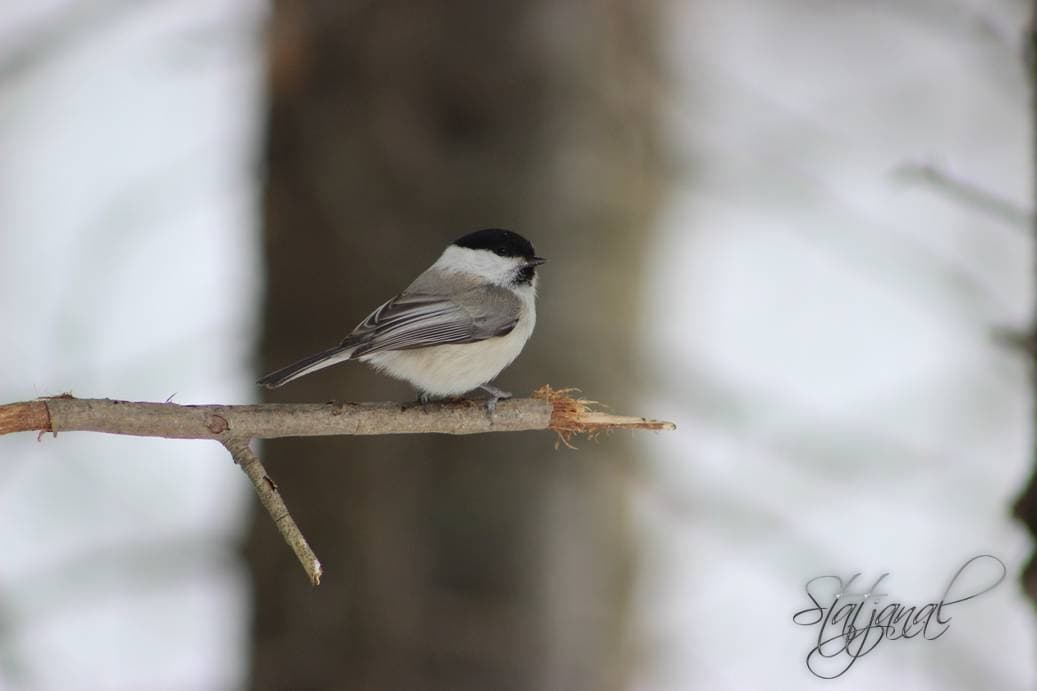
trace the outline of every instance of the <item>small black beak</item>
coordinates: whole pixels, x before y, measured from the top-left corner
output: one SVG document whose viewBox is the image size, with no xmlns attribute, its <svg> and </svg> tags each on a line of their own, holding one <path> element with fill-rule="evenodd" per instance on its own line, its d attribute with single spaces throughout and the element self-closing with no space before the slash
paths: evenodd
<svg viewBox="0 0 1037 691">
<path fill-rule="evenodd" d="M 526 261 L 526 266 L 531 267 L 539 266 L 547 261 L 547 259 L 539 257 L 534 256 L 534 257 Z"/>
</svg>

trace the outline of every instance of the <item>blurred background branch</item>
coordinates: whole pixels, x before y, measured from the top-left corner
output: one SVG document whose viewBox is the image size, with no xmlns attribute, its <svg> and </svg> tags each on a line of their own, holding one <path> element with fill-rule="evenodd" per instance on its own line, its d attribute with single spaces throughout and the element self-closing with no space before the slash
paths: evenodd
<svg viewBox="0 0 1037 691">
<path fill-rule="evenodd" d="M 895 170 L 895 174 L 903 180 L 924 184 L 962 205 L 977 212 L 986 214 L 1013 228 L 1028 233 L 1033 230 L 1033 212 L 1021 208 L 1010 200 L 961 177 L 954 175 L 933 163 L 922 163 L 912 162 L 903 164 Z"/>
</svg>

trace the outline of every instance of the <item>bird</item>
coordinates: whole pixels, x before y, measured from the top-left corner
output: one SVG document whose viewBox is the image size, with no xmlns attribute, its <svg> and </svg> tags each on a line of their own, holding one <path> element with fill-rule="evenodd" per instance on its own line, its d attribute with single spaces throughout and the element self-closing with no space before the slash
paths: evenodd
<svg viewBox="0 0 1037 691">
<path fill-rule="evenodd" d="M 305 357 L 265 376 L 257 383 L 271 389 L 338 363 L 353 360 L 363 362 L 388 375 L 407 382 L 417 389 L 419 403 L 426 404 L 435 399 L 454 398 L 480 388 L 488 393 L 487 410 L 492 415 L 498 400 L 510 398 L 511 394 L 490 384 L 521 352 L 533 332 L 536 319 L 537 268 L 547 260 L 536 255 L 532 243 L 515 231 L 488 227 L 462 236 L 447 246 L 437 260 L 401 292 L 381 305 L 362 321 L 336 346 Z"/>
</svg>

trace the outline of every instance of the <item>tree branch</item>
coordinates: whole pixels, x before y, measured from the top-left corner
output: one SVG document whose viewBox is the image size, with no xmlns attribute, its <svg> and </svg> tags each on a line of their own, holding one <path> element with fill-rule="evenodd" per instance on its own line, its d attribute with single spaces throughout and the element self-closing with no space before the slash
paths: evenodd
<svg viewBox="0 0 1037 691">
<path fill-rule="evenodd" d="M 322 572 L 320 562 L 295 524 L 275 484 L 249 446 L 250 439 L 301 436 L 358 435 L 425 433 L 468 434 L 552 429 L 567 445 L 574 434 L 595 434 L 616 429 L 675 430 L 674 423 L 637 417 L 618 416 L 590 409 L 593 402 L 569 396 L 574 390 L 554 390 L 544 385 L 529 398 L 499 401 L 491 415 L 482 401 L 461 400 L 429 404 L 360 403 L 221 405 L 187 405 L 102 399 L 78 399 L 68 394 L 34 400 L 0 405 L 0 435 L 24 431 L 57 432 L 87 431 L 123 435 L 180 439 L 212 439 L 224 445 L 251 480 L 257 494 L 314 585 L 318 585 Z"/>
<path fill-rule="evenodd" d="M 23 431 L 57 432 L 87 431 L 124 435 L 181 439 L 274 438 L 300 436 L 368 435 L 422 433 L 467 434 L 551 429 L 565 435 L 616 429 L 675 430 L 673 423 L 637 417 L 619 416 L 589 409 L 590 403 L 544 387 L 534 398 L 501 400 L 491 417 L 481 401 L 467 400 L 418 405 L 389 402 L 363 403 L 220 405 L 183 405 L 171 403 L 133 402 L 110 399 L 78 399 L 68 395 L 0 405 L 0 435 Z"/>
</svg>

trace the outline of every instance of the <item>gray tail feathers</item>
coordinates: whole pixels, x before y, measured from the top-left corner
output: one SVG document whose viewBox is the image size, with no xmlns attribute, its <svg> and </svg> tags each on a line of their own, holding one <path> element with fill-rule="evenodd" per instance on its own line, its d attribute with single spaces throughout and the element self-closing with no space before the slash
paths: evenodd
<svg viewBox="0 0 1037 691">
<path fill-rule="evenodd" d="M 267 388 L 273 389 L 281 386 L 288 382 L 311 373 L 349 359 L 355 349 L 353 346 L 337 346 L 327 350 L 316 353 L 275 371 L 258 380 L 259 384 Z"/>
</svg>

